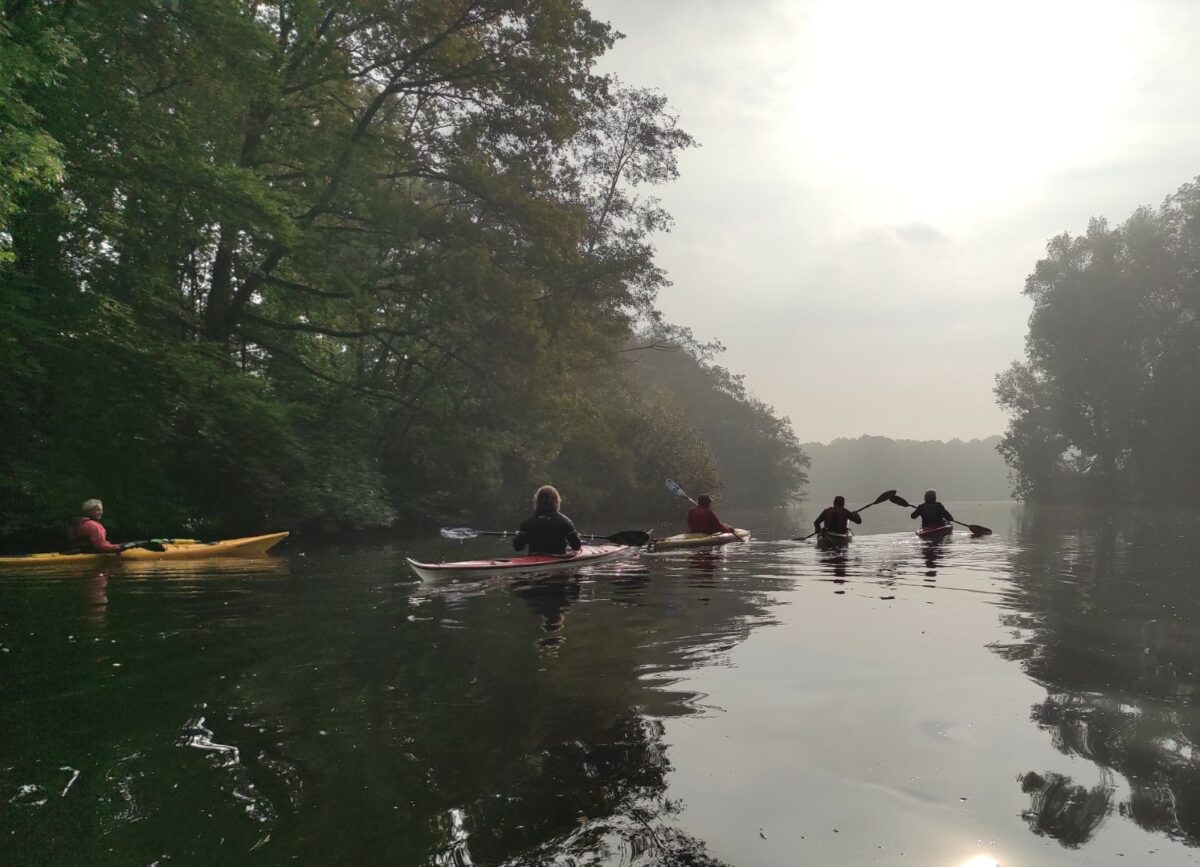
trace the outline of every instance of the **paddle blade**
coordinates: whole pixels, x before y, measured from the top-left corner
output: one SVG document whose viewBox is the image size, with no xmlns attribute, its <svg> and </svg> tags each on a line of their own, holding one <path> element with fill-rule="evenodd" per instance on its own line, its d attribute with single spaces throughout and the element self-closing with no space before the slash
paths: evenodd
<svg viewBox="0 0 1200 867">
<path fill-rule="evenodd" d="M 675 495 L 690 499 L 687 494 L 677 483 L 670 479 L 666 479 L 665 485 L 668 490 Z"/>
<path fill-rule="evenodd" d="M 978 536 L 985 536 L 990 535 L 994 532 L 990 529 L 981 525 L 967 524 L 968 528 L 973 535 Z"/>
<path fill-rule="evenodd" d="M 888 498 L 890 502 L 905 508 L 913 508 L 913 506 L 906 500 L 902 497 L 893 494 Z"/>
<path fill-rule="evenodd" d="M 890 500 L 897 495 L 897 491 L 893 489 L 882 493 L 873 501 L 872 505 L 881 503 Z"/>
<path fill-rule="evenodd" d="M 162 553 L 166 551 L 165 546 L 160 542 L 156 540 L 150 540 L 136 546 L 153 552 Z"/>
<path fill-rule="evenodd" d="M 650 534 L 644 531 L 630 530 L 625 530 L 603 537 L 617 544 L 638 547 L 645 546 L 650 540 Z"/>
<path fill-rule="evenodd" d="M 462 541 L 477 538 L 478 534 L 475 530 L 465 527 L 458 527 L 454 528 L 441 528 L 440 533 L 443 538 L 458 541 Z"/>
</svg>

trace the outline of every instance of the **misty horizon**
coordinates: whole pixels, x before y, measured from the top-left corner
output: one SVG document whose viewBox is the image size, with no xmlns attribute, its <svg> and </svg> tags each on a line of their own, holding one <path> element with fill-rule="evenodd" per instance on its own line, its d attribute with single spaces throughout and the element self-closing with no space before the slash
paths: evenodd
<svg viewBox="0 0 1200 867">
<path fill-rule="evenodd" d="M 799 439 L 825 442 L 875 429 L 903 439 L 982 438 L 1004 430 L 1008 418 L 991 393 L 996 377 L 1022 356 L 1030 305 L 1021 288 L 1052 237 L 1064 231 L 1083 232 L 1094 215 L 1120 219 L 1140 205 L 1158 203 L 1199 172 L 1200 126 L 1193 107 L 1200 102 L 1200 6 L 1165 2 L 1052 5 L 1021 0 L 1004 8 L 927 0 L 901 5 L 864 2 L 756 0 L 735 10 L 724 4 L 595 0 L 588 7 L 625 36 L 600 61 L 600 70 L 663 91 L 681 124 L 701 145 L 680 155 L 680 178 L 657 193 L 675 221 L 670 232 L 656 235 L 657 259 L 674 285 L 661 289 L 658 304 L 666 317 L 726 346 L 722 364 L 743 375 L 748 389 L 792 421 Z M 1053 46 L 1053 64 L 1014 64 L 1013 46 L 1029 42 L 1035 20 L 1038 44 Z"/>
</svg>

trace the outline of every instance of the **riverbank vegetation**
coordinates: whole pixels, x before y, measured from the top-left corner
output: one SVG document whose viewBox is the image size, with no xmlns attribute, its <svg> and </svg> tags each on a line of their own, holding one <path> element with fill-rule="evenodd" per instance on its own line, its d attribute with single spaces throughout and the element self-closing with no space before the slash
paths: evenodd
<svg viewBox="0 0 1200 867">
<path fill-rule="evenodd" d="M 1063 234 L 1048 242 L 1047 256 L 1038 262 L 1023 291 L 1033 301 L 1025 357 L 997 379 L 996 395 L 1012 418 L 1000 449 L 1016 475 L 1018 496 L 1045 501 L 1191 502 L 1200 482 L 1200 337 L 1200 181 L 1185 184 L 1158 208 L 1140 208 L 1118 227 L 1094 218 L 1084 235 Z"/>
<path fill-rule="evenodd" d="M 633 512 L 656 503 L 667 475 L 697 489 L 754 489 L 759 502 L 793 499 L 802 488 L 804 458 L 789 427 L 714 361 L 714 351 L 662 321 L 653 304 L 667 277 L 654 263 L 652 239 L 671 219 L 648 190 L 676 177 L 678 153 L 694 144 L 660 95 L 596 74 L 592 65 L 618 36 L 574 0 L 407 0 L 157 3 L 111 0 L 104 3 L 7 3 L 0 15 L 0 389 L 6 441 L 0 455 L 0 534 L 23 537 L 63 523 L 85 496 L 102 496 L 117 532 L 408 525 L 525 511 L 534 484 L 549 480 L 561 485 L 575 513 Z"/>
</svg>

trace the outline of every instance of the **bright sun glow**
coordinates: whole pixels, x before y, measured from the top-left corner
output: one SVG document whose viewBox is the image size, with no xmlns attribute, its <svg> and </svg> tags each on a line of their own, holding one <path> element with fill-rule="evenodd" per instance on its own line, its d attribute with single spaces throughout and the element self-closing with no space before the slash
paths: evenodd
<svg viewBox="0 0 1200 867">
<path fill-rule="evenodd" d="M 804 157 L 827 180 L 853 192 L 858 204 L 877 218 L 938 223 L 994 208 L 1007 197 L 1034 186 L 1054 172 L 1086 166 L 1115 150 L 1121 138 L 1121 112 L 1130 97 L 1142 44 L 1133 3 L 1128 0 L 1018 0 L 966 3 L 956 0 L 821 0 L 805 26 L 796 134 L 803 142 Z"/>
<path fill-rule="evenodd" d="M 977 855 L 962 863 L 959 867 L 1000 867 L 999 863 L 992 857 L 985 855 Z"/>
</svg>

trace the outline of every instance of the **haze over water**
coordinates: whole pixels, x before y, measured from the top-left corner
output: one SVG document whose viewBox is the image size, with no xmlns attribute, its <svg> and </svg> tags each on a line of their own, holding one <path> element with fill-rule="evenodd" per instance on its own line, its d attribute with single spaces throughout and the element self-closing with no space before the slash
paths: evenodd
<svg viewBox="0 0 1200 867">
<path fill-rule="evenodd" d="M 402 556 L 449 557 L 502 550 L 501 542 L 368 549 L 284 550 L 285 558 L 223 571 L 209 564 L 121 573 L 7 574 L 0 577 L 0 813 L 6 864 L 277 863 L 532 864 L 841 864 L 1002 865 L 1193 863 L 1200 836 L 1196 706 L 1198 515 L 1161 515 L 1153 528 L 1115 511 L 1034 510 L 1007 504 L 949 504 L 956 517 L 996 528 L 992 538 L 920 545 L 905 514 L 885 504 L 865 513 L 866 530 L 845 553 L 818 552 L 808 544 L 764 540 L 718 552 L 646 557 L 566 579 L 423 584 L 410 580 Z M 804 516 L 729 515 L 773 540 L 793 535 Z"/>
</svg>

